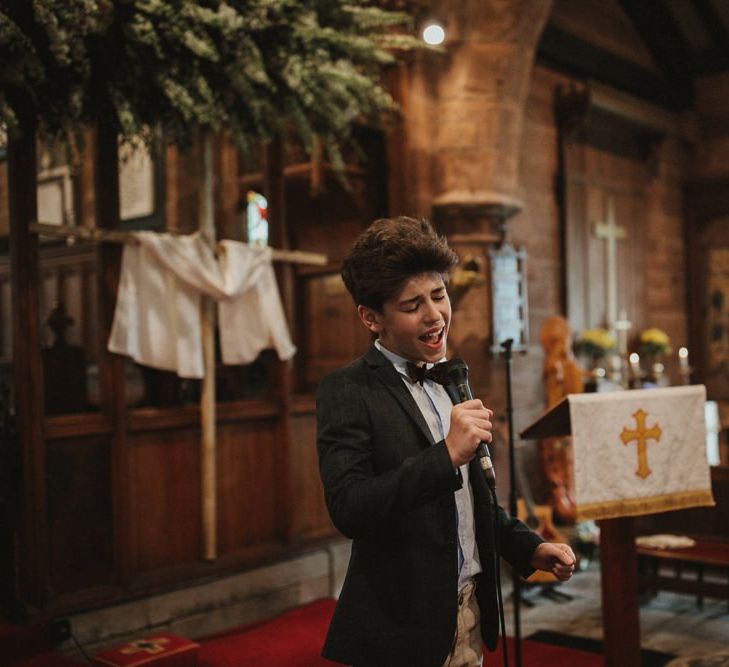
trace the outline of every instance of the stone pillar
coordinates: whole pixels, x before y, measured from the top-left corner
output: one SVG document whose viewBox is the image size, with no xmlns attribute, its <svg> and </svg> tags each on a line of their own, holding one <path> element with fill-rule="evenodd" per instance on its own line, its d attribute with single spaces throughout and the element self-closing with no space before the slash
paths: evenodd
<svg viewBox="0 0 729 667">
<path fill-rule="evenodd" d="M 552 0 L 467 0 L 460 4 L 458 12 L 445 19 L 447 55 L 440 60 L 437 75 L 437 124 L 434 136 L 434 180 L 436 185 L 433 203 L 433 215 L 444 232 L 472 234 L 488 232 L 500 233 L 504 221 L 522 208 L 519 178 L 520 146 L 525 102 L 527 97 L 537 42 L 551 10 Z M 449 4 L 444 0 L 440 4 L 443 17 Z"/>
<path fill-rule="evenodd" d="M 452 356 L 461 356 L 469 362 L 472 390 L 502 417 L 505 409 L 504 365 L 491 357 L 491 291 L 488 249 L 504 239 L 507 220 L 522 208 L 520 173 L 521 134 L 537 44 L 551 10 L 553 0 L 465 0 L 460 3 L 434 0 L 429 16 L 441 22 L 447 34 L 442 53 L 424 53 L 416 55 L 399 87 L 404 120 L 398 139 L 403 168 L 396 171 L 397 181 L 391 183 L 391 210 L 429 216 L 464 261 L 470 256 L 480 260 L 484 279 L 469 289 L 455 309 L 448 353 Z M 504 453 L 495 458 L 501 493 L 508 492 L 506 458 Z"/>
</svg>

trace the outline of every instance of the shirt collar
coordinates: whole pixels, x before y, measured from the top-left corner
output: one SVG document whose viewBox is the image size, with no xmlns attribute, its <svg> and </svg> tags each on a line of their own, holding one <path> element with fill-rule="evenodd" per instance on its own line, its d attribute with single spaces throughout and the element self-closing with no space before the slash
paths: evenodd
<svg viewBox="0 0 729 667">
<path fill-rule="evenodd" d="M 398 372 L 410 380 L 407 372 L 406 365 L 409 360 L 389 350 L 382 345 L 378 339 L 374 341 L 374 345 L 393 365 Z M 445 356 L 436 363 L 441 363 L 446 360 Z M 430 363 L 426 364 L 427 369 L 431 367 L 435 364 Z"/>
</svg>

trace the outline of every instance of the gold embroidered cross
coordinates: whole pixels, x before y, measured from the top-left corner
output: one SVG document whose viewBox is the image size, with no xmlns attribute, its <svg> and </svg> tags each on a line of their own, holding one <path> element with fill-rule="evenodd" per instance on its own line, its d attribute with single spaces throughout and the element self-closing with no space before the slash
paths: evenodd
<svg viewBox="0 0 729 667">
<path fill-rule="evenodd" d="M 152 638 L 132 641 L 124 648 L 119 651 L 123 654 L 128 655 L 140 652 L 145 652 L 151 655 L 163 652 L 166 645 L 171 641 L 167 638 L 162 637 L 158 638 Z"/>
<path fill-rule="evenodd" d="M 663 431 L 657 423 L 647 430 L 645 424 L 647 413 L 640 409 L 632 415 L 636 422 L 636 429 L 630 430 L 625 426 L 620 437 L 624 444 L 627 445 L 634 440 L 637 440 L 638 462 L 638 468 L 635 474 L 642 478 L 645 478 L 652 473 L 647 463 L 647 441 L 652 438 L 659 442 Z"/>
</svg>

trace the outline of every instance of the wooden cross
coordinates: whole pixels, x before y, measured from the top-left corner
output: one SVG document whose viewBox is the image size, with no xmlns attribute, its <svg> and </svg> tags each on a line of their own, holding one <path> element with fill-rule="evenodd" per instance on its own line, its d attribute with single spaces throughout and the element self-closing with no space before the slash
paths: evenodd
<svg viewBox="0 0 729 667">
<path fill-rule="evenodd" d="M 216 432 L 217 412 L 215 377 L 215 303 L 210 297 L 203 297 L 201 303 L 201 322 L 204 374 L 201 387 L 200 401 L 201 435 L 200 457 L 203 547 L 203 557 L 210 562 L 217 557 L 217 440 Z M 205 133 L 203 140 L 203 172 L 199 226 L 200 235 L 213 247 L 215 241 L 214 208 L 213 148 L 211 134 Z"/>
<path fill-rule="evenodd" d="M 636 422 L 636 429 L 630 430 L 625 426 L 620 437 L 624 444 L 627 445 L 632 441 L 637 440 L 638 466 L 636 473 L 639 477 L 645 478 L 652 473 L 647 463 L 647 442 L 650 438 L 660 442 L 662 431 L 660 427 L 657 423 L 647 430 L 645 424 L 647 413 L 640 409 L 632 415 Z"/>
<path fill-rule="evenodd" d="M 615 221 L 614 202 L 612 196 L 607 203 L 607 221 L 595 223 L 594 233 L 597 238 L 606 241 L 607 277 L 607 291 L 606 318 L 609 328 L 613 328 L 618 316 L 617 298 L 618 294 L 617 249 L 617 241 L 626 239 L 626 232 L 625 228 L 617 226 Z"/>
<path fill-rule="evenodd" d="M 215 305 L 211 298 L 203 297 L 201 307 L 201 320 L 204 372 L 202 382 L 200 403 L 201 437 L 200 449 L 203 558 L 212 561 L 217 557 L 217 526 L 216 406 L 215 383 Z M 215 245 L 212 139 L 208 134 L 203 140 L 202 187 L 199 226 L 200 233 L 211 245 Z M 28 225 L 31 231 L 44 235 L 65 239 L 72 243 L 76 238 L 119 243 L 138 243 L 131 233 L 125 232 L 47 224 L 35 222 Z M 325 265 L 328 261 L 325 255 L 305 251 L 272 249 L 272 260 L 304 264 Z"/>
</svg>

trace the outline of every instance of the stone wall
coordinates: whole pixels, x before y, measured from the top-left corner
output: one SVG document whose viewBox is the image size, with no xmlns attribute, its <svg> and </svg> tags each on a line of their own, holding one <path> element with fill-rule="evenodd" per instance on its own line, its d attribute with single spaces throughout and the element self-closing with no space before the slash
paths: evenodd
<svg viewBox="0 0 729 667">
<path fill-rule="evenodd" d="M 155 633 L 165 631 L 196 640 L 273 617 L 287 610 L 319 599 L 336 597 L 341 587 L 350 554 L 350 542 L 343 539 L 327 546 L 310 551 L 295 558 L 189 587 L 69 616 L 73 634 L 88 655 L 92 655 L 106 648 Z M 67 653 L 77 655 L 75 646 L 71 640 L 57 648 Z"/>
</svg>

